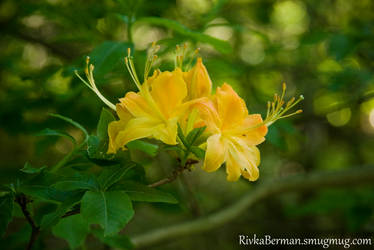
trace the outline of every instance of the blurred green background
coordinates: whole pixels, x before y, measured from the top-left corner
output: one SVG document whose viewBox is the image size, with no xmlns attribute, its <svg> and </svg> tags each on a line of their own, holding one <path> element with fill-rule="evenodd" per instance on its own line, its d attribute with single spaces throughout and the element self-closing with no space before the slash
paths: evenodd
<svg viewBox="0 0 374 250">
<path fill-rule="evenodd" d="M 154 40 L 161 44 L 160 59 L 157 64 L 162 69 L 172 69 L 174 45 L 187 42 L 191 49 L 198 47 L 215 86 L 228 82 L 246 100 L 249 112 L 265 114 L 266 103 L 285 81 L 288 87 L 287 97 L 303 94 L 305 98 L 301 105 L 304 113 L 288 120 L 279 122 L 270 128 L 266 142 L 260 146 L 262 161 L 260 166 L 261 178 L 254 184 L 243 179 L 235 183 L 227 183 L 223 169 L 214 173 L 204 173 L 198 168 L 180 180 L 163 188 L 172 192 L 180 201 L 180 205 L 137 205 L 135 217 L 124 232 L 131 235 L 205 215 L 231 204 L 262 182 L 299 173 L 371 166 L 374 162 L 374 81 L 374 2 L 369 0 L 352 1 L 342 0 L 231 0 L 164 0 L 152 1 L 108 0 L 102 1 L 74 0 L 17 1 L 5 0 L 0 3 L 0 132 L 1 184 L 15 180 L 26 160 L 37 166 L 54 164 L 72 148 L 65 139 L 37 137 L 36 133 L 46 127 L 64 129 L 79 139 L 82 134 L 64 123 L 50 117 L 47 113 L 58 113 L 72 118 L 93 132 L 103 103 L 73 75 L 74 69 L 83 70 L 86 55 L 90 55 L 94 64 L 96 81 L 103 94 L 113 102 L 135 88 L 122 62 L 128 47 L 135 48 L 135 60 L 139 73 L 143 70 L 146 50 Z M 222 227 L 206 233 L 171 241 L 151 249 L 210 249 L 214 242 L 214 249 L 239 249 L 237 235 L 241 233 L 262 235 L 267 234 L 277 237 L 311 236 L 316 237 L 347 237 L 372 235 L 374 231 L 374 187 L 348 188 L 288 194 L 261 201 L 237 219 Z M 152 165 L 152 159 L 139 156 L 139 160 L 147 164 L 146 171 L 150 181 L 165 177 L 173 166 L 172 158 L 162 152 Z M 43 243 L 45 248 L 64 249 L 68 247 L 64 241 L 51 236 Z M 87 249 L 105 249 L 104 245 L 88 240 Z M 17 221 L 11 224 L 14 231 L 18 228 Z"/>
</svg>

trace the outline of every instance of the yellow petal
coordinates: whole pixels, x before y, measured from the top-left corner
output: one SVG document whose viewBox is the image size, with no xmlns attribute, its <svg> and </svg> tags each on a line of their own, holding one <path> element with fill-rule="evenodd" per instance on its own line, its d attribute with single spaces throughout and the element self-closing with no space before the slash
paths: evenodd
<svg viewBox="0 0 374 250">
<path fill-rule="evenodd" d="M 206 172 L 211 172 L 215 171 L 222 165 L 225 160 L 226 154 L 226 146 L 223 140 L 222 139 L 220 134 L 215 134 L 211 136 L 210 136 L 207 141 L 207 147 L 205 155 L 204 163 L 203 168 Z"/>
<path fill-rule="evenodd" d="M 173 119 L 169 119 L 166 123 L 162 123 L 157 127 L 153 130 L 152 137 L 165 143 L 166 144 L 173 145 L 177 144 L 176 138 L 177 134 L 177 118 L 171 118 Z"/>
<path fill-rule="evenodd" d="M 149 105 L 146 101 L 145 98 L 137 93 L 133 92 L 128 92 L 125 97 L 120 99 L 121 104 L 135 117 L 147 117 L 152 116 L 152 110 Z"/>
<path fill-rule="evenodd" d="M 236 134 L 239 137 L 244 140 L 247 144 L 248 145 L 257 145 L 261 143 L 265 140 L 265 135 L 267 134 L 268 130 L 267 126 L 263 125 L 259 126 L 263 121 L 260 114 L 254 114 L 252 115 L 248 115 L 244 120 L 241 126 L 237 129 Z"/>
<path fill-rule="evenodd" d="M 117 114 L 120 119 L 121 120 L 126 121 L 126 122 L 132 118 L 134 117 L 131 114 L 126 108 L 123 104 L 124 103 L 119 103 L 117 104 L 116 105 L 116 112 Z"/>
<path fill-rule="evenodd" d="M 128 142 L 139 139 L 143 138 L 150 137 L 155 129 L 157 129 L 160 124 L 160 123 L 154 120 L 142 117 L 140 118 L 134 118 L 129 121 L 126 126 L 124 130 L 120 131 L 117 135 L 115 139 L 115 144 L 119 148 L 123 148 Z"/>
<path fill-rule="evenodd" d="M 119 121 L 114 121 L 109 124 L 108 127 L 109 144 L 107 153 L 109 154 L 116 153 L 116 151 L 122 146 L 118 146 L 115 142 L 116 138 L 120 131 L 124 130 L 128 122 L 132 117 L 132 116 L 121 103 L 116 105 L 116 110 L 118 115 L 120 119 Z"/>
<path fill-rule="evenodd" d="M 174 115 L 177 109 L 182 103 L 187 94 L 187 89 L 185 81 L 183 80 L 182 73 L 180 69 L 176 69 L 175 71 L 171 72 L 166 71 L 161 73 L 152 81 L 151 88 L 151 96 L 167 120 Z"/>
<path fill-rule="evenodd" d="M 260 163 L 260 153 L 257 147 L 253 146 L 248 146 L 245 141 L 244 141 L 239 138 L 232 137 L 229 149 L 229 155 L 228 160 L 226 163 L 227 171 L 229 175 L 227 178 L 231 181 L 234 181 L 238 179 L 238 175 L 243 174 L 244 177 L 251 181 L 257 180 L 259 176 L 259 171 L 257 167 Z"/>
<path fill-rule="evenodd" d="M 229 84 L 224 83 L 221 88 L 218 87 L 215 95 L 217 106 L 217 110 L 222 121 L 222 129 L 226 129 L 241 124 L 243 120 L 247 117 L 248 113 L 245 102 L 238 95 L 232 88 Z"/>
<path fill-rule="evenodd" d="M 108 127 L 109 142 L 107 154 L 112 154 L 116 153 L 118 149 L 122 147 L 122 145 L 117 145 L 116 142 L 117 135 L 126 127 L 127 124 L 128 123 L 122 120 L 121 120 L 119 121 L 114 121 L 109 124 Z"/>
<path fill-rule="evenodd" d="M 189 100 L 198 98 L 202 97 L 206 97 L 210 95 L 212 86 L 212 83 L 207 70 L 205 66 L 203 65 L 202 60 L 201 58 L 198 58 L 196 64 L 190 71 L 182 73 L 186 82 L 188 89 L 188 98 Z"/>
</svg>

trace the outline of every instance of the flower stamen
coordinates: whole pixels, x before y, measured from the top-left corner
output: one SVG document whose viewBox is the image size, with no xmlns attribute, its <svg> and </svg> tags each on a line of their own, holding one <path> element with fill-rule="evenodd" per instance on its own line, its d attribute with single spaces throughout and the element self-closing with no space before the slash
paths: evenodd
<svg viewBox="0 0 374 250">
<path fill-rule="evenodd" d="M 109 107 L 114 110 L 116 110 L 116 106 L 104 97 L 98 89 L 95 83 L 93 74 L 94 66 L 93 64 L 90 64 L 90 59 L 87 55 L 86 59 L 86 63 L 85 72 L 88 82 L 86 81 L 79 75 L 77 70 L 74 71 L 75 75 L 89 88 Z"/>
</svg>

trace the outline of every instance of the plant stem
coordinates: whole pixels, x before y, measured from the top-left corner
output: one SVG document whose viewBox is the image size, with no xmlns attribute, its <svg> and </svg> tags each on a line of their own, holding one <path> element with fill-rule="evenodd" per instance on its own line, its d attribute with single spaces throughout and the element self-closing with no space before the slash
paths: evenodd
<svg viewBox="0 0 374 250">
<path fill-rule="evenodd" d="M 199 161 L 193 160 L 188 160 L 184 166 L 181 166 L 173 171 L 170 176 L 169 176 L 154 183 L 148 185 L 148 187 L 155 187 L 168 183 L 172 182 L 181 174 L 186 170 L 191 171 L 191 166 Z"/>
<path fill-rule="evenodd" d="M 25 195 L 22 194 L 17 197 L 16 196 L 16 201 L 20 206 L 23 213 L 26 219 L 30 225 L 32 229 L 31 235 L 27 246 L 26 248 L 27 250 L 31 250 L 36 240 L 39 235 L 40 231 L 40 227 L 36 225 L 33 219 L 32 218 L 30 213 L 27 209 L 27 204 L 29 201 Z"/>
<path fill-rule="evenodd" d="M 87 141 L 87 137 L 82 143 L 77 146 L 63 158 L 55 165 L 51 168 L 50 172 L 53 173 L 55 173 L 57 171 L 67 163 L 75 153 L 81 149 L 86 143 Z"/>
</svg>

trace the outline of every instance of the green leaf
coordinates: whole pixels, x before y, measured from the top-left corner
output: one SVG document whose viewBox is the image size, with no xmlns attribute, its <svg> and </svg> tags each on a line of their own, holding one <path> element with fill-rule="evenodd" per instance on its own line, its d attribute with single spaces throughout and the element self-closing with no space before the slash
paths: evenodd
<svg viewBox="0 0 374 250">
<path fill-rule="evenodd" d="M 130 162 L 124 165 L 118 165 L 111 167 L 109 167 L 105 168 L 98 178 L 98 181 L 102 190 L 106 190 L 107 189 L 111 186 L 116 183 L 132 168 L 137 164 Z"/>
<path fill-rule="evenodd" d="M 114 41 L 105 41 L 97 47 L 90 53 L 91 63 L 96 67 L 94 72 L 96 76 L 102 76 L 113 70 L 116 66 L 121 64 L 123 59 L 127 53 L 127 49 L 134 46 L 130 43 Z"/>
<path fill-rule="evenodd" d="M 20 186 L 19 191 L 27 195 L 41 199 L 45 201 L 49 201 L 55 203 L 62 202 L 68 198 L 72 193 L 72 192 L 63 191 L 55 189 L 54 187 L 45 186 L 43 185 L 32 184 L 28 185 L 24 185 Z"/>
<path fill-rule="evenodd" d="M 198 127 L 200 128 L 195 128 L 191 131 L 190 132 L 187 136 L 186 138 L 186 142 L 187 142 L 189 146 L 192 146 L 196 141 L 202 134 L 205 131 L 206 127 Z"/>
<path fill-rule="evenodd" d="M 158 190 L 136 182 L 130 181 L 124 181 L 117 185 L 113 186 L 113 190 L 122 190 L 126 192 L 129 196 L 131 200 L 135 201 L 148 202 L 157 202 L 170 203 L 174 204 L 179 202 L 170 194 L 159 190 Z"/>
<path fill-rule="evenodd" d="M 14 197 L 13 193 L 9 193 L 5 195 L 0 197 L 0 236 L 1 238 L 4 234 L 10 221 L 12 220 L 12 214 L 14 202 Z"/>
<path fill-rule="evenodd" d="M 87 130 L 81 125 L 70 118 L 57 114 L 49 114 L 50 116 L 58 118 L 67 122 L 71 124 L 79 129 L 84 133 L 86 138 L 88 138 L 89 135 L 88 134 Z"/>
<path fill-rule="evenodd" d="M 110 122 L 115 121 L 115 117 L 113 116 L 112 112 L 104 108 L 103 108 L 101 113 L 97 128 L 97 137 L 101 140 L 106 140 L 108 137 L 108 126 Z"/>
<path fill-rule="evenodd" d="M 52 129 L 47 128 L 41 131 L 34 135 L 39 136 L 58 136 L 67 138 L 72 141 L 74 145 L 76 144 L 76 140 L 69 134 L 63 131 L 54 130 Z"/>
<path fill-rule="evenodd" d="M 159 146 L 142 140 L 134 140 L 136 141 L 132 141 L 127 144 L 126 145 L 127 148 L 132 149 L 140 150 L 140 151 L 144 152 L 153 157 L 157 155 Z"/>
<path fill-rule="evenodd" d="M 83 217 L 88 223 L 93 224 L 99 224 L 104 230 L 104 236 L 117 233 L 127 224 L 134 214 L 131 201 L 127 194 L 122 191 L 115 191 L 99 192 L 87 191 L 82 200 L 81 205 L 81 213 Z"/>
<path fill-rule="evenodd" d="M 96 180 L 95 176 L 91 174 L 79 174 L 77 173 L 72 176 L 64 177 L 62 178 L 63 180 L 57 182 L 52 186 L 56 188 L 56 189 L 61 190 L 67 191 L 81 189 L 93 190 L 97 190 L 99 189 L 99 185 Z"/>
<path fill-rule="evenodd" d="M 192 146 L 190 149 L 190 150 L 194 155 L 200 159 L 204 159 L 205 155 L 205 151 L 202 149 L 196 146 Z"/>
<path fill-rule="evenodd" d="M 102 242 L 107 245 L 113 248 L 129 250 L 134 248 L 134 246 L 131 242 L 131 241 L 126 235 L 122 235 L 118 234 L 119 235 L 108 236 L 104 237 L 103 230 L 97 229 L 92 229 L 91 232 L 96 237 Z"/>
<path fill-rule="evenodd" d="M 170 29 L 184 36 L 191 38 L 191 39 L 212 45 L 214 48 L 222 53 L 231 53 L 232 49 L 229 43 L 227 42 L 213 37 L 199 32 L 190 30 L 190 29 L 183 25 L 173 20 L 157 17 L 145 17 L 138 19 L 137 22 L 144 22 L 149 23 L 155 25 L 162 26 L 166 28 Z"/>
<path fill-rule="evenodd" d="M 46 166 L 44 166 L 40 168 L 35 168 L 31 166 L 32 165 L 27 162 L 26 162 L 24 166 L 20 171 L 21 171 L 28 174 L 33 174 L 40 173 L 44 168 L 45 170 Z"/>
<path fill-rule="evenodd" d="M 178 123 L 178 125 L 177 134 L 180 139 L 185 147 L 188 148 L 188 144 L 189 145 L 185 137 L 182 129 Z"/>
<path fill-rule="evenodd" d="M 53 227 L 52 231 L 55 236 L 65 239 L 68 242 L 71 249 L 75 249 L 83 244 L 85 239 L 89 232 L 89 226 L 87 223 L 80 214 L 70 216 L 63 219 L 55 226 Z"/>
<path fill-rule="evenodd" d="M 41 229 L 43 230 L 50 227 L 54 225 L 60 220 L 62 216 L 66 214 L 66 212 L 70 210 L 73 206 L 77 205 L 81 200 L 85 192 L 75 192 L 68 198 L 58 206 L 56 210 L 50 213 L 46 214 L 43 218 L 41 222 Z"/>
</svg>

